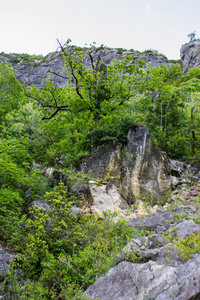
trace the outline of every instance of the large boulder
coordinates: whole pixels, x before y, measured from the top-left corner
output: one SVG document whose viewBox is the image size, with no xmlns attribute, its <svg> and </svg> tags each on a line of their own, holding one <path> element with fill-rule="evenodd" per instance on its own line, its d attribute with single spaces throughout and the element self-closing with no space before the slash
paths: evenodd
<svg viewBox="0 0 200 300">
<path fill-rule="evenodd" d="M 161 300 L 195 300 L 200 299 L 200 255 L 197 254 L 187 262 L 183 259 L 182 250 L 177 244 L 171 242 L 177 240 L 182 241 L 190 235 L 200 233 L 200 225 L 195 223 L 192 219 L 190 215 L 181 218 L 181 214 L 179 210 L 174 212 L 155 214 L 149 215 L 149 221 L 147 217 L 142 220 L 137 219 L 129 224 L 139 228 L 147 228 L 157 233 L 148 236 L 134 237 L 128 243 L 116 257 L 115 265 L 107 273 L 102 276 L 92 285 L 85 291 L 85 296 L 91 299 L 110 300 L 137 300 L 144 299 L 148 300 L 152 299 Z M 175 221 L 175 214 L 180 217 Z"/>
<path fill-rule="evenodd" d="M 89 173 L 92 178 L 107 182 L 107 191 L 114 185 L 117 187 L 120 194 L 129 204 L 133 203 L 138 196 L 142 195 L 146 195 L 149 199 L 160 200 L 161 195 L 178 184 L 180 175 L 184 168 L 183 164 L 177 161 L 170 160 L 164 152 L 155 147 L 145 125 L 142 123 L 131 128 L 128 133 L 126 146 L 116 142 L 109 142 L 95 151 L 81 163 L 80 168 L 83 173 Z"/>
<path fill-rule="evenodd" d="M 181 175 L 186 166 L 182 163 L 171 159 L 167 157 L 166 153 L 156 148 L 144 124 L 138 124 L 130 129 L 127 136 L 127 143 L 124 144 L 114 141 L 109 142 L 99 148 L 84 159 L 77 166 L 77 171 L 82 172 L 84 176 L 81 182 L 71 178 L 62 171 L 51 167 L 43 169 L 44 174 L 48 179 L 51 186 L 57 185 L 61 180 L 75 193 L 79 200 L 76 204 L 84 212 L 91 212 L 101 215 L 104 210 L 109 210 L 112 212 L 118 211 L 121 216 L 127 216 L 129 205 L 134 203 L 137 200 L 145 198 L 149 204 L 155 204 L 162 199 L 163 195 L 169 190 L 173 188 L 182 181 Z M 141 210 L 145 213 L 141 200 L 137 203 L 139 212 L 134 217 L 142 215 Z M 86 179 L 89 177 L 85 174 L 89 174 L 90 180 Z"/>
<path fill-rule="evenodd" d="M 85 295 L 90 299 L 94 299 L 107 300 L 137 300 L 144 299 L 148 300 L 152 299 L 161 300 L 170 300 L 175 299 L 180 300 L 199 299 L 200 295 L 200 255 L 198 253 L 192 258 L 187 263 L 175 266 L 158 264 L 157 262 L 152 261 L 142 264 L 124 261 L 109 270 L 106 274 L 101 277 L 92 285 L 87 289 Z"/>
</svg>

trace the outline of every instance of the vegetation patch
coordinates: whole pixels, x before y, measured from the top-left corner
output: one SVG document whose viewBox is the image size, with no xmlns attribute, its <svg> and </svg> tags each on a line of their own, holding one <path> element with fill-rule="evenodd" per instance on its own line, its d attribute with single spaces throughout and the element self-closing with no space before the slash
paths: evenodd
<svg viewBox="0 0 200 300">
<path fill-rule="evenodd" d="M 61 49 L 68 76 L 62 89 L 46 79 L 41 89 L 35 87 L 23 88 L 7 63 L 0 63 L 0 229 L 0 239 L 18 253 L 18 258 L 13 267 L 10 268 L 2 286 L 11 299 L 81 299 L 83 291 L 114 264 L 116 256 L 133 236 L 142 236 L 145 232 L 130 228 L 126 222 L 107 212 L 101 218 L 97 216 L 75 215 L 72 208 L 77 199 L 69 188 L 61 182 L 59 186 L 53 188 L 44 176 L 44 167 L 52 167 L 70 171 L 75 175 L 75 180 L 79 179 L 73 167 L 77 165 L 79 160 L 108 141 L 115 141 L 126 144 L 127 132 L 134 124 L 145 123 L 156 145 L 166 152 L 170 156 L 199 162 L 200 152 L 200 111 L 199 107 L 200 87 L 200 68 L 193 69 L 183 76 L 180 64 L 174 64 L 170 67 L 162 66 L 157 68 L 149 67 L 144 70 L 144 62 L 139 60 L 133 65 L 134 54 L 126 57 L 123 61 L 112 61 L 110 65 L 106 65 L 101 61 L 102 47 L 98 48 L 92 47 L 90 51 L 83 52 L 79 47 L 72 52 L 68 46 Z M 199 253 L 198 234 L 177 245 L 183 249 L 183 253 L 187 258 L 190 253 Z M 13 56 L 1 54 L 13 60 L 14 64 L 22 61 L 33 64 L 41 63 L 44 58 L 40 56 L 31 56 L 23 54 Z M 22 285 L 15 275 L 16 267 L 20 267 L 24 273 Z M 144 199 L 147 204 L 154 204 L 155 195 L 149 195 Z M 49 210 L 33 205 L 44 201 Z M 84 66 L 85 57 L 90 61 L 90 69 Z M 59 164 L 60 158 L 64 161 L 63 165 Z M 163 196 L 163 204 L 167 199 Z"/>
</svg>

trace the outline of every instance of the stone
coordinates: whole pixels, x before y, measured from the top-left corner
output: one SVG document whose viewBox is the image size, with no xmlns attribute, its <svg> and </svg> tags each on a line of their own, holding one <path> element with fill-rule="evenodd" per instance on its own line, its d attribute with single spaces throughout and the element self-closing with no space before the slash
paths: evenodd
<svg viewBox="0 0 200 300">
<path fill-rule="evenodd" d="M 56 84 L 57 86 L 62 87 L 67 83 L 67 72 L 63 74 L 63 70 L 65 66 L 64 59 L 62 53 L 58 51 L 50 53 L 46 56 L 36 60 L 28 62 L 23 61 L 17 54 L 9 54 L 9 58 L 3 54 L 0 54 L 0 61 L 7 62 L 12 65 L 13 59 L 15 63 L 14 67 L 15 69 L 15 74 L 20 83 L 26 86 L 30 86 L 34 83 L 38 88 L 42 88 L 43 79 L 49 78 L 51 82 Z M 151 65 L 153 67 L 158 67 L 162 65 L 169 65 L 169 61 L 166 57 L 158 55 L 151 53 L 144 52 L 142 53 L 134 51 L 120 51 L 116 49 L 110 49 L 104 48 L 101 52 L 101 60 L 105 62 L 105 64 L 110 64 L 111 60 L 115 60 L 119 61 L 123 59 L 127 56 L 134 55 L 133 64 L 135 64 L 138 59 L 142 59 L 145 63 L 145 68 Z M 89 57 L 84 57 L 84 64 L 87 68 L 91 68 L 91 63 Z M 97 60 L 99 53 L 98 50 L 93 56 L 94 60 Z M 71 54 L 75 51 L 73 45 L 68 49 Z M 85 51 L 87 52 L 87 50 L 82 50 Z M 59 74 L 60 76 L 55 75 Z"/>
<path fill-rule="evenodd" d="M 66 174 L 65 174 L 59 170 L 58 170 L 53 167 L 47 167 L 49 168 L 44 168 L 43 171 L 45 177 L 47 177 L 49 182 L 52 187 L 57 186 L 61 180 L 63 182 L 66 184 L 67 182 L 67 178 Z"/>
<path fill-rule="evenodd" d="M 180 55 L 182 62 L 183 72 L 186 73 L 189 69 L 194 68 L 200 66 L 200 40 L 196 40 L 183 45 L 182 46 L 180 50 Z"/>
<path fill-rule="evenodd" d="M 179 241 L 183 240 L 184 239 L 189 235 L 199 233 L 200 231 L 200 225 L 195 223 L 193 220 L 183 220 L 182 222 L 175 226 L 174 227 L 177 231 L 177 236 Z"/>
<path fill-rule="evenodd" d="M 150 261 L 146 263 L 142 264 L 135 263 L 124 261 L 120 263 L 116 266 L 110 269 L 107 273 L 102 276 L 92 285 L 86 290 L 85 295 L 89 299 L 96 299 L 98 296 L 100 300 L 135 300 L 144 299 L 148 300 L 152 299 L 159 300 L 168 300 L 172 299 L 183 300 L 187 300 L 200 295 L 200 255 L 198 253 L 186 263 L 177 266 L 161 265 L 154 261 Z"/>
<path fill-rule="evenodd" d="M 170 173 L 175 173 L 179 175 L 184 168 L 183 164 L 177 161 L 170 160 L 164 152 L 155 147 L 145 125 L 143 124 L 139 124 L 132 127 L 129 131 L 127 137 L 127 144 L 124 145 L 114 141 L 108 143 L 99 148 L 86 158 L 83 161 L 80 165 L 81 171 L 85 174 L 89 173 L 92 178 L 104 181 L 107 180 L 109 186 L 109 178 L 112 178 L 112 182 L 118 189 L 119 194 L 130 204 L 134 203 L 137 197 L 144 194 L 148 201 L 155 203 L 161 199 L 163 193 L 164 193 L 179 183 L 179 179 Z"/>
<path fill-rule="evenodd" d="M 151 214 L 141 220 L 140 218 L 129 221 L 129 226 L 131 227 L 135 226 L 138 229 L 144 228 L 150 231 L 157 232 L 155 233 L 160 233 L 163 231 L 165 231 L 170 228 L 170 223 L 172 223 L 174 219 L 175 212 L 167 212 L 161 213 L 163 212 L 156 212 L 158 213 Z"/>
<path fill-rule="evenodd" d="M 67 73 L 63 74 L 64 64 L 64 59 L 60 51 L 50 53 L 46 56 L 36 60 L 28 62 L 23 61 L 20 56 L 16 54 L 12 54 L 6 55 L 4 53 L 0 54 L 0 62 L 8 62 L 11 66 L 13 61 L 16 63 L 14 65 L 16 77 L 21 84 L 25 84 L 26 86 L 30 86 L 34 83 L 36 87 L 41 88 L 43 81 L 43 79 L 48 78 L 59 87 L 63 87 L 67 82 L 67 78 L 66 80 Z M 116 49 L 108 49 L 104 48 L 102 51 L 102 59 L 106 64 L 110 64 L 111 60 L 115 60 L 119 61 L 125 58 L 126 56 L 134 54 L 133 64 L 135 64 L 138 59 L 142 59 L 145 63 L 144 69 L 150 66 L 155 67 L 159 67 L 162 65 L 170 66 L 171 64 L 166 57 L 149 52 L 128 51 L 124 50 L 120 51 Z M 185 73 L 190 69 L 196 67 L 200 65 L 200 41 L 197 40 L 192 42 L 182 45 L 180 52 L 181 62 L 182 60 L 183 72 Z M 85 56 L 84 60 L 84 64 L 87 68 L 91 67 L 89 58 Z M 71 46 L 69 50 L 72 54 L 74 51 L 74 46 Z M 94 55 L 94 60 L 97 59 L 99 52 Z M 60 76 L 55 75 L 59 74 Z"/>
<path fill-rule="evenodd" d="M 167 243 L 167 241 L 163 239 L 160 235 L 156 234 L 155 235 L 151 235 L 147 237 L 143 236 L 142 238 L 140 237 L 133 238 L 124 248 L 120 254 L 116 258 L 115 265 L 123 261 L 128 261 L 136 263 L 145 263 L 151 260 L 155 261 L 160 264 L 169 265 L 167 264 L 176 265 L 183 261 L 182 260 L 181 256 L 176 252 L 174 247 Z"/>
<path fill-rule="evenodd" d="M 0 282 L 3 277 L 7 276 L 7 270 L 10 263 L 17 258 L 17 255 L 12 253 L 8 252 L 8 250 L 4 249 L 2 245 L 0 243 Z"/>
<path fill-rule="evenodd" d="M 109 300 L 113 299 L 118 300 L 158 299 L 159 300 L 171 299 L 172 300 L 178 299 L 186 300 L 199 299 L 200 293 L 200 255 L 196 254 L 189 260 L 185 262 L 177 248 L 177 246 L 167 242 L 163 237 L 175 233 L 174 238 L 178 237 L 178 241 L 181 241 L 190 235 L 200 232 L 200 225 L 189 219 L 181 219 L 174 220 L 175 215 L 181 215 L 181 209 L 173 212 L 162 212 L 149 215 L 142 220 L 138 218 L 129 222 L 129 225 L 134 226 L 139 229 L 144 228 L 152 230 L 158 233 L 147 236 L 139 237 L 135 237 L 129 241 L 122 251 L 116 258 L 115 264 L 107 273 L 103 275 L 92 285 L 86 290 L 85 294 L 86 298 L 92 299 Z"/>
<path fill-rule="evenodd" d="M 37 208 L 41 208 L 48 211 L 50 210 L 50 205 L 47 204 L 44 199 L 40 200 L 36 200 L 32 201 L 31 206 L 30 204 L 29 209 L 34 207 L 35 205 Z"/>
<path fill-rule="evenodd" d="M 108 189 L 106 184 L 101 184 L 95 181 L 89 181 L 89 186 L 93 200 L 93 202 L 91 208 L 91 212 L 99 215 L 103 215 L 103 211 L 109 211 L 112 213 L 117 212 L 122 215 L 127 211 L 128 207 L 128 205 L 126 201 L 122 198 L 118 192 L 117 188 L 113 185 Z"/>
</svg>

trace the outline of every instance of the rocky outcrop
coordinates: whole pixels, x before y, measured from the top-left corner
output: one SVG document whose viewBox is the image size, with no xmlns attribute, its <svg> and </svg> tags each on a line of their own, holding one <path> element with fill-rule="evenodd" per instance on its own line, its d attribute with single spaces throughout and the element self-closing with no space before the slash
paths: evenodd
<svg viewBox="0 0 200 300">
<path fill-rule="evenodd" d="M 14 64 L 16 78 L 20 81 L 19 82 L 27 86 L 34 84 L 39 88 L 42 86 L 43 79 L 48 78 L 54 83 L 58 86 L 61 87 L 67 83 L 66 74 L 63 74 L 64 64 L 64 59 L 61 52 L 55 52 L 49 53 L 46 57 L 39 59 L 39 58 L 28 61 L 24 61 L 19 55 L 15 54 L 10 54 L 5 56 L 4 54 L 0 54 L 0 61 L 7 62 L 12 65 Z M 141 53 L 137 51 L 128 51 L 116 49 L 112 49 L 104 48 L 102 51 L 101 58 L 106 64 L 110 64 L 113 59 L 118 61 L 124 59 L 126 56 L 134 54 L 133 65 L 137 62 L 138 59 L 142 59 L 145 63 L 145 67 L 151 66 L 154 67 L 158 67 L 162 65 L 168 65 L 169 63 L 167 58 L 161 55 L 158 55 L 150 51 Z M 84 57 L 84 65 L 91 68 L 91 63 L 89 57 Z M 68 50 L 72 53 L 74 50 L 74 45 Z M 96 60 L 99 53 L 98 51 L 94 56 L 94 60 Z M 88 51 L 87 49 L 82 51 Z M 54 75 L 59 74 L 60 76 Z M 51 74 L 47 73 L 50 72 Z"/>
<path fill-rule="evenodd" d="M 180 55 L 182 62 L 183 72 L 186 73 L 189 69 L 194 68 L 198 66 L 200 66 L 200 40 L 197 40 L 183 45 L 182 46 L 180 50 Z"/>
<path fill-rule="evenodd" d="M 172 241 L 182 241 L 192 234 L 200 234 L 200 225 L 195 221 L 199 219 L 199 212 L 198 197 L 200 185 L 200 175 L 197 170 L 190 168 L 190 172 L 179 178 L 180 185 L 176 188 L 169 199 L 173 203 L 171 208 L 176 207 L 173 211 L 168 211 L 168 204 L 157 209 L 157 212 L 141 218 L 136 218 L 129 221 L 129 226 L 134 227 L 138 230 L 148 230 L 145 236 L 139 237 L 133 237 L 124 248 L 117 256 L 114 265 L 107 273 L 103 275 L 92 285 L 86 290 L 85 295 L 87 299 L 114 300 L 149 300 L 153 299 L 158 300 L 195 300 L 200 299 L 200 255 L 197 254 L 186 262 L 183 258 L 181 249 Z M 174 176 L 181 171 L 181 165 L 176 162 L 176 166 L 177 170 L 172 172 Z M 180 203 L 180 197 L 186 195 L 183 199 L 185 203 Z M 168 160 L 168 164 L 172 166 L 175 162 Z"/>
<path fill-rule="evenodd" d="M 184 164 L 169 159 L 166 154 L 155 147 L 147 130 L 144 124 L 136 125 L 128 131 L 127 144 L 123 145 L 119 143 L 113 142 L 108 143 L 95 151 L 81 163 L 80 169 L 84 174 L 89 172 L 90 176 L 101 181 L 107 182 L 107 192 L 113 185 L 117 187 L 120 194 L 129 204 L 133 203 L 138 196 L 144 195 L 153 202 L 160 199 L 163 193 L 164 193 L 178 184 L 180 175 L 184 168 Z"/>
<path fill-rule="evenodd" d="M 167 266 L 158 264 L 157 262 L 151 261 L 145 264 L 132 263 L 124 261 L 111 269 L 106 274 L 101 277 L 91 286 L 87 290 L 85 294 L 91 299 L 96 299 L 98 296 L 100 300 L 140 300 L 144 299 L 148 300 L 152 299 L 159 300 L 180 300 L 199 299 L 200 295 L 200 255 L 195 255 L 193 258 L 183 265 L 173 266 Z"/>
<path fill-rule="evenodd" d="M 75 204 L 76 211 L 94 213 L 101 215 L 105 209 L 113 212 L 117 211 L 120 215 L 128 219 L 140 217 L 157 211 L 156 204 L 162 202 L 164 204 L 166 201 L 165 193 L 172 189 L 173 191 L 171 200 L 174 200 L 181 193 L 186 195 L 188 192 L 186 188 L 186 181 L 191 179 L 192 174 L 186 175 L 187 169 L 187 165 L 181 162 L 170 159 L 164 152 L 155 147 L 147 130 L 144 124 L 139 124 L 130 129 L 127 136 L 127 143 L 123 144 L 113 141 L 109 142 L 96 150 L 90 155 L 82 160 L 77 167 L 77 172 L 81 172 L 79 175 L 83 176 L 81 181 L 67 175 L 61 170 L 53 168 L 44 168 L 43 173 L 49 180 L 50 185 L 53 187 L 62 181 L 75 193 L 79 200 Z M 130 205 L 136 203 L 137 207 L 134 212 L 130 212 Z M 193 187 L 193 195 L 198 195 L 198 186 Z M 180 191 L 174 188 L 180 183 L 183 189 Z M 154 207 L 144 207 L 143 202 L 148 203 Z"/>
<path fill-rule="evenodd" d="M 132 217 L 136 218 L 143 215 L 148 214 L 141 201 L 137 201 L 143 197 L 149 204 L 153 205 L 160 201 L 165 193 L 170 189 L 174 189 L 176 185 L 180 183 L 182 179 L 181 176 L 187 165 L 178 161 L 172 160 L 167 157 L 166 153 L 155 147 L 147 130 L 144 124 L 139 124 L 130 129 L 127 136 L 127 143 L 123 144 L 113 141 L 109 142 L 96 150 L 82 161 L 77 168 L 77 172 L 80 171 L 83 175 L 81 182 L 71 178 L 60 170 L 53 168 L 45 168 L 43 171 L 45 176 L 48 177 L 50 185 L 55 187 L 61 180 L 79 197 L 79 203 L 75 204 L 84 212 L 90 212 L 100 214 L 105 210 L 109 210 L 112 212 L 118 211 L 122 216 L 127 215 L 130 204 L 137 202 L 138 208 Z M 89 176 L 90 180 L 87 179 Z"/>
<path fill-rule="evenodd" d="M 9 64 L 14 66 L 16 76 L 20 83 L 26 86 L 36 85 L 39 89 L 42 85 L 43 79 L 48 78 L 54 83 L 58 86 L 61 87 L 67 83 L 66 77 L 67 73 L 63 74 L 64 64 L 64 59 L 60 51 L 50 53 L 46 56 L 41 58 L 37 57 L 30 58 L 30 60 L 24 60 L 23 57 L 17 54 L 8 54 L 0 53 L 0 62 L 8 62 Z M 163 65 L 172 65 L 165 56 L 157 54 L 152 51 L 148 51 L 142 52 L 131 50 L 128 51 L 123 49 L 115 49 L 104 48 L 102 51 L 102 59 L 106 64 L 110 64 L 113 59 L 118 61 L 124 59 L 126 56 L 134 54 L 133 65 L 139 59 L 143 60 L 145 63 L 144 69 L 149 66 L 156 67 Z M 182 45 L 180 52 L 180 56 L 182 61 L 183 71 L 185 73 L 190 69 L 196 67 L 200 65 L 200 39 L 192 42 Z M 84 64 L 87 68 L 91 67 L 89 57 L 84 57 Z M 71 46 L 70 50 L 71 54 L 74 50 L 74 46 Z M 96 60 L 98 55 L 98 51 L 94 56 L 94 60 Z M 91 51 L 87 49 L 83 49 L 83 52 Z M 55 75 L 59 74 L 60 76 Z"/>
<path fill-rule="evenodd" d="M 179 247 L 169 242 L 172 238 L 181 241 L 191 234 L 195 234 L 200 232 L 200 225 L 195 223 L 191 218 L 196 216 L 196 213 L 191 214 L 186 210 L 185 218 L 181 218 L 184 212 L 179 209 L 178 211 L 152 214 L 142 220 L 138 219 L 129 222 L 129 226 L 136 226 L 138 229 L 145 228 L 154 232 L 152 235 L 133 238 L 117 256 L 115 266 L 109 270 L 106 274 L 102 276 L 92 285 L 86 290 L 85 294 L 86 298 L 92 299 L 109 300 L 137 300 L 144 299 L 148 300 L 152 299 L 161 300 L 184 300 L 199 299 L 200 295 L 200 255 L 196 254 L 193 258 L 186 262 L 182 259 L 181 251 L 177 251 Z M 180 217 L 177 222 L 176 216 Z"/>
</svg>

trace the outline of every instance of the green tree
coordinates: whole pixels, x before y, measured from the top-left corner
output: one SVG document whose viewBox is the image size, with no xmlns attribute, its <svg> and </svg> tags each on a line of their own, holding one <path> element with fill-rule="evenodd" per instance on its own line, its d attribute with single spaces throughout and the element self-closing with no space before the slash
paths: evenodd
<svg viewBox="0 0 200 300">
<path fill-rule="evenodd" d="M 144 62 L 138 60 L 136 64 L 132 63 L 134 56 L 131 55 L 120 61 L 112 61 L 110 65 L 106 66 L 102 60 L 103 48 L 97 48 L 93 47 L 84 51 L 80 48 L 76 47 L 70 47 L 69 45 L 65 48 L 60 46 L 65 60 L 65 73 L 59 76 L 66 76 L 66 85 L 61 88 L 51 83 L 49 79 L 44 82 L 42 89 L 30 88 L 25 92 L 34 102 L 43 113 L 43 120 L 48 120 L 48 125 L 43 125 L 48 129 L 53 140 L 51 144 L 51 149 L 47 150 L 51 157 L 56 153 L 59 155 L 65 154 L 68 161 L 72 161 L 86 154 L 94 148 L 107 140 L 117 140 L 124 139 L 124 128 L 128 129 L 135 121 L 134 116 L 127 107 L 130 105 L 133 98 L 139 91 L 142 84 Z M 103 139 L 101 131 L 106 130 L 106 139 Z M 84 65 L 85 60 L 89 61 L 90 67 Z M 116 116 L 120 117 L 117 120 Z"/>
<path fill-rule="evenodd" d="M 196 32 L 195 31 L 191 33 L 186 36 L 191 40 L 188 42 L 192 42 L 196 40 L 195 36 L 196 38 Z"/>
<path fill-rule="evenodd" d="M 23 98 L 23 91 L 22 87 L 16 78 L 13 71 L 7 63 L 2 63 L 1 61 L 0 66 L 0 126 L 5 120 L 6 114 L 9 112 L 18 108 L 20 104 L 20 102 Z"/>
<path fill-rule="evenodd" d="M 162 149 L 168 152 L 169 156 L 180 156 L 184 154 L 183 145 L 185 141 L 179 133 L 182 126 L 185 115 L 184 114 L 184 108 L 183 99 L 177 96 L 176 92 L 179 78 L 182 73 L 181 67 L 177 64 L 169 68 L 166 66 L 161 66 L 157 68 L 149 67 L 146 70 L 143 88 L 139 96 L 133 102 L 133 109 L 139 117 L 141 121 L 145 123 L 155 143 Z"/>
<path fill-rule="evenodd" d="M 185 112 L 187 119 L 187 127 L 185 131 L 185 133 L 188 138 L 188 142 L 190 150 L 190 154 L 193 156 L 198 153 L 199 155 L 200 135 L 199 136 L 200 128 L 200 121 L 199 123 L 200 117 L 200 79 L 196 78 L 193 78 L 181 84 L 180 85 L 179 90 L 181 94 L 181 97 L 185 99 Z"/>
<path fill-rule="evenodd" d="M 15 77 L 12 69 L 5 63 L 0 63 L 0 225 L 1 229 L 0 234 L 0 238 L 8 242 L 14 242 L 14 240 L 18 239 L 20 234 L 20 229 L 18 225 L 20 219 L 22 215 L 27 209 L 30 201 L 35 199 L 43 193 L 46 186 L 46 182 L 42 177 L 41 170 L 32 168 L 33 159 L 31 151 L 29 151 L 30 146 L 28 137 L 29 133 L 25 125 L 25 114 L 27 117 L 27 111 L 25 107 L 25 103 L 26 101 L 22 87 Z M 31 200 L 27 195 L 28 189 L 31 195 Z"/>
</svg>

